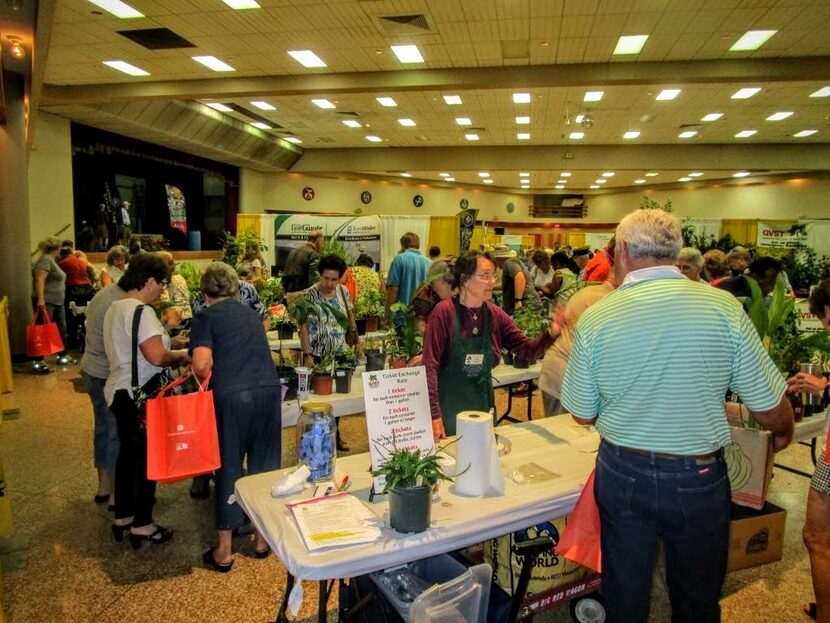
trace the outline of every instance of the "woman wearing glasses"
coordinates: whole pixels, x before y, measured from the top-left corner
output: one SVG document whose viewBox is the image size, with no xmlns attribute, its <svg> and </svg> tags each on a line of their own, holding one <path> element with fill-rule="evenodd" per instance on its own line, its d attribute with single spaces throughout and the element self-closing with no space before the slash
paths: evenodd
<svg viewBox="0 0 830 623">
<path fill-rule="evenodd" d="M 491 371 L 499 363 L 502 347 L 525 359 L 540 358 L 560 333 L 564 322 L 564 313 L 557 308 L 547 332 L 538 338 L 530 339 L 516 326 L 510 316 L 491 301 L 495 280 L 496 265 L 488 253 L 468 252 L 457 259 L 454 270 L 455 285 L 459 290 L 458 295 L 437 304 L 428 319 L 424 341 L 423 362 L 426 368 L 434 435 L 436 439 L 456 434 L 456 415 L 463 410 L 490 411 L 495 407 Z"/>
</svg>

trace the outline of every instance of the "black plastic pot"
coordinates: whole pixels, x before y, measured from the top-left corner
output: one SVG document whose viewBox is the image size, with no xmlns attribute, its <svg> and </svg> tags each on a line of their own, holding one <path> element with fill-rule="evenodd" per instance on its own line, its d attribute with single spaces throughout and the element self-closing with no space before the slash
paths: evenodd
<svg viewBox="0 0 830 623">
<path fill-rule="evenodd" d="M 293 339 L 294 329 L 293 325 L 284 323 L 277 325 L 278 337 L 281 339 Z"/>
<path fill-rule="evenodd" d="M 341 394 L 346 394 L 351 392 L 352 378 L 354 370 L 353 368 L 336 368 L 334 377 L 335 381 L 335 392 Z"/>
<path fill-rule="evenodd" d="M 399 532 L 410 533 L 424 532 L 430 526 L 431 505 L 431 488 L 427 486 L 409 488 L 397 488 L 389 491 L 389 506 L 390 524 L 392 528 Z"/>
<path fill-rule="evenodd" d="M 521 358 L 514 355 L 513 360 L 513 367 L 519 369 L 525 369 L 530 367 L 530 361 Z"/>
<path fill-rule="evenodd" d="M 504 350 L 502 352 L 502 357 L 506 365 L 513 365 L 513 361 L 514 357 L 512 353 L 512 352 Z"/>
<path fill-rule="evenodd" d="M 365 335 L 366 331 L 366 318 L 356 318 L 356 325 L 357 331 L 359 335 Z"/>
<path fill-rule="evenodd" d="M 385 360 L 386 358 L 385 353 L 379 350 L 365 350 L 366 360 L 366 372 L 382 370 L 385 368 Z"/>
</svg>

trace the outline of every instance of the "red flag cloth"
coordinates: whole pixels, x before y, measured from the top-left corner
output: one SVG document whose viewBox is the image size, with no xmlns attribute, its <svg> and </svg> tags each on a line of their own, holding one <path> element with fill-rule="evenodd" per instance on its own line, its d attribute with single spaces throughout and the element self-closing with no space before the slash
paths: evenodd
<svg viewBox="0 0 830 623">
<path fill-rule="evenodd" d="M 45 356 L 57 353 L 63 351 L 64 347 L 58 326 L 55 322 L 52 322 L 47 310 L 43 307 L 38 307 L 33 315 L 31 323 L 27 327 L 27 353 L 29 357 Z M 38 320 L 43 316 L 43 323 L 38 325 Z"/>
<path fill-rule="evenodd" d="M 173 381 L 146 403 L 147 453 L 147 479 L 165 483 L 170 483 L 213 472 L 221 466 L 216 419 L 212 391 L 206 389 L 210 379 L 210 374 L 201 384 L 198 391 L 189 394 L 167 395 L 170 390 L 186 381 L 192 375 L 186 374 Z"/>
<path fill-rule="evenodd" d="M 595 470 L 592 470 L 576 504 L 567 521 L 567 525 L 564 532 L 555 548 L 557 554 L 591 569 L 601 573 L 600 522 L 599 510 L 596 504 L 594 493 Z"/>
</svg>

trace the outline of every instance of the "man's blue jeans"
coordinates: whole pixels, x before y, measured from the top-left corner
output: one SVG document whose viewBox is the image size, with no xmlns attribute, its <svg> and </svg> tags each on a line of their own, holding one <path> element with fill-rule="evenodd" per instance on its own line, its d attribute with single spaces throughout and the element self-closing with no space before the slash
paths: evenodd
<svg viewBox="0 0 830 623">
<path fill-rule="evenodd" d="M 666 559 L 666 575 L 672 609 L 672 622 L 708 623 L 720 621 L 719 599 L 726 572 L 728 551 L 731 491 L 723 455 L 706 459 L 678 458 L 636 453 L 603 441 L 600 446 L 596 469 L 595 496 L 600 511 L 602 563 L 602 593 L 606 608 L 608 623 L 634 623 L 647 621 L 658 536 L 663 541 Z"/>
</svg>

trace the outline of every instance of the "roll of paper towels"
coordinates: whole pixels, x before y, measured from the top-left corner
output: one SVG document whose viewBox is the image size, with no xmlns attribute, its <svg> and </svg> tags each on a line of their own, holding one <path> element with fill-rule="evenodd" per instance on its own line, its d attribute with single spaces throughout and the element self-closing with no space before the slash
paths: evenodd
<svg viewBox="0 0 830 623">
<path fill-rule="evenodd" d="M 493 426 L 493 417 L 491 413 L 475 411 L 466 411 L 458 413 L 456 424 L 457 441 L 456 462 L 457 475 L 455 480 L 454 493 L 459 495 L 472 497 L 490 495 L 500 495 L 504 493 L 505 483 L 499 462 Z"/>
</svg>

